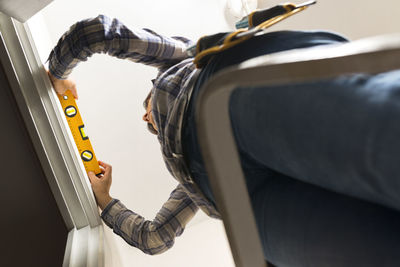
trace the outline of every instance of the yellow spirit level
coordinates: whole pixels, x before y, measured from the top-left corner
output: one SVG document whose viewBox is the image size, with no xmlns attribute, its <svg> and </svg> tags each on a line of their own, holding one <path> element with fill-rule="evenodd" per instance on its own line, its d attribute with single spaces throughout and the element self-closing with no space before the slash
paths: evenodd
<svg viewBox="0 0 400 267">
<path fill-rule="evenodd" d="M 87 172 L 91 171 L 95 173 L 96 175 L 101 173 L 101 171 L 90 141 L 88 136 L 86 135 L 83 122 L 78 108 L 75 100 L 70 90 L 68 90 L 62 95 L 57 94 L 67 120 L 70 129 L 84 166 Z"/>
</svg>

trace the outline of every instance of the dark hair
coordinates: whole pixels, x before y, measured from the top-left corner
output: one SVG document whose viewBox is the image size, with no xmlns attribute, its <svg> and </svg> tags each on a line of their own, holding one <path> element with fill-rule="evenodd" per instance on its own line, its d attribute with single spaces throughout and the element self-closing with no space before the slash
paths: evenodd
<svg viewBox="0 0 400 267">
<path fill-rule="evenodd" d="M 152 91 L 150 91 L 143 103 L 144 108 L 147 110 L 152 93 Z M 158 135 L 158 131 L 155 129 L 151 123 L 147 123 L 147 127 L 149 131 L 153 134 Z"/>
<path fill-rule="evenodd" d="M 151 123 L 147 123 L 147 127 L 150 132 L 155 135 L 158 135 L 158 131 L 155 129 Z"/>
<path fill-rule="evenodd" d="M 147 110 L 148 105 L 152 94 L 152 92 L 151 90 L 145 99 L 143 103 L 143 107 Z"/>
</svg>

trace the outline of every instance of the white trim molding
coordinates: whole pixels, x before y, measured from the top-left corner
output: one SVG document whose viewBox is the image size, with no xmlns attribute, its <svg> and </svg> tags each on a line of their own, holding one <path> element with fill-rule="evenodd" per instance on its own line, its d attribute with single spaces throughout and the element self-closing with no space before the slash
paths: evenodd
<svg viewBox="0 0 400 267">
<path fill-rule="evenodd" d="M 93 266 L 100 267 L 104 266 L 103 233 L 103 228 L 96 203 L 85 171 L 65 119 L 60 110 L 60 105 L 49 80 L 45 69 L 40 59 L 27 24 L 23 24 L 8 16 L 0 13 L 0 61 L 4 68 L 25 124 L 59 209 L 69 232 L 63 266 Z"/>
</svg>

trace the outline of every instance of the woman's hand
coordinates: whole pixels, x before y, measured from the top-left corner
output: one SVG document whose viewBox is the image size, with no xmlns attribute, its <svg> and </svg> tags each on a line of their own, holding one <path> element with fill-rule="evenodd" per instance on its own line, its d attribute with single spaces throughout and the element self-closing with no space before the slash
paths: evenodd
<svg viewBox="0 0 400 267">
<path fill-rule="evenodd" d="M 47 70 L 48 75 L 53 86 L 53 87 L 58 94 L 62 95 L 68 90 L 70 90 L 74 96 L 75 99 L 78 99 L 78 96 L 75 82 L 71 81 L 73 80 L 64 79 L 66 80 L 59 79 L 54 76 L 48 71 Z"/>
<path fill-rule="evenodd" d="M 112 166 L 101 161 L 99 161 L 100 167 L 102 173 L 98 176 L 97 176 L 92 172 L 88 172 L 88 175 L 91 183 L 92 189 L 95 195 L 98 206 L 103 210 L 112 199 L 112 198 L 109 194 L 110 189 L 112 181 Z"/>
</svg>

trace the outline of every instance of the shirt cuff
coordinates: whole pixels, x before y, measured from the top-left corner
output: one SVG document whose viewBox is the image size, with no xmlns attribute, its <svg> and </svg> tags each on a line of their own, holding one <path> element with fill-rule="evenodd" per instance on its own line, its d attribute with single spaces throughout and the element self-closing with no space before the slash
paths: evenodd
<svg viewBox="0 0 400 267">
<path fill-rule="evenodd" d="M 67 79 L 70 74 L 72 71 L 72 69 L 69 69 L 60 62 L 57 58 L 55 50 L 53 49 L 50 54 L 47 60 L 48 61 L 48 65 L 49 71 L 52 75 L 58 79 L 63 80 Z"/>
<path fill-rule="evenodd" d="M 107 225 L 112 228 L 115 222 L 115 216 L 120 212 L 127 208 L 117 199 L 112 199 L 104 209 L 101 214 L 101 217 L 105 223 Z"/>
</svg>

